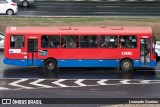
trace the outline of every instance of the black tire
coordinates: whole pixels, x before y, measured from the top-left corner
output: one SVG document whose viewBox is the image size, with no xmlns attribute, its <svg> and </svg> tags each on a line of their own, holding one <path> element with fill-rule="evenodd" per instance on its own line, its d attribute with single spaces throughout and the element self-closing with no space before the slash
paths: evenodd
<svg viewBox="0 0 160 107">
<path fill-rule="evenodd" d="M 121 69 L 121 70 L 125 71 L 129 71 L 133 70 L 133 65 L 132 61 L 128 59 L 124 59 L 121 63 L 120 65 Z"/>
<path fill-rule="evenodd" d="M 55 60 L 53 59 L 49 59 L 45 61 L 44 66 L 44 70 L 47 71 L 52 71 L 52 72 L 57 70 L 57 64 Z"/>
<path fill-rule="evenodd" d="M 28 7 L 29 6 L 29 2 L 25 0 L 25 1 L 22 2 L 22 6 L 24 7 Z"/>
<path fill-rule="evenodd" d="M 8 9 L 6 12 L 6 14 L 11 16 L 11 15 L 15 14 L 14 13 L 12 9 Z"/>
</svg>

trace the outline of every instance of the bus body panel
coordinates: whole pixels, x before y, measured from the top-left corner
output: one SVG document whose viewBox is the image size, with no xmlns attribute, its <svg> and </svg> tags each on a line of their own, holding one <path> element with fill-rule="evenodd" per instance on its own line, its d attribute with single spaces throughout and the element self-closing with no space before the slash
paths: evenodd
<svg viewBox="0 0 160 107">
<path fill-rule="evenodd" d="M 52 28 L 53 27 L 33 27 L 29 28 L 25 27 L 17 27 L 15 32 L 10 29 L 14 29 L 12 27 L 8 27 L 6 30 L 5 46 L 4 57 L 5 55 L 4 63 L 7 64 L 21 66 L 36 66 L 43 67 L 44 63 L 44 60 L 48 58 L 55 58 L 58 62 L 58 67 L 119 67 L 120 65 L 120 61 L 125 58 L 127 58 L 132 59 L 134 67 L 138 67 L 145 66 L 144 65 L 141 64 L 140 57 L 140 39 L 143 38 L 149 38 L 149 40 L 152 36 L 152 32 L 150 28 L 147 28 L 147 30 L 140 31 L 138 32 L 136 31 L 134 26 L 132 31 L 132 27 L 126 27 L 126 30 L 124 31 L 121 30 L 107 31 L 99 29 L 100 31 L 101 32 L 95 31 L 89 27 L 82 27 L 83 31 L 77 30 L 72 31 L 68 30 L 61 31 L 60 32 L 58 27 L 54 28 L 56 30 L 51 32 Z M 79 35 L 77 36 L 86 35 L 98 35 L 96 36 L 105 35 L 117 35 L 115 36 L 124 35 L 136 35 L 137 37 L 137 47 L 135 48 L 118 48 L 106 48 L 75 48 L 42 48 L 41 45 L 41 36 L 45 34 L 46 35 L 59 35 L 60 37 L 63 35 Z M 25 38 L 24 43 L 24 48 L 18 49 L 16 49 L 10 48 L 10 36 L 13 35 L 20 35 L 18 34 L 24 35 Z M 28 40 L 31 39 L 36 39 L 38 42 L 38 51 L 33 54 L 29 52 L 28 51 L 28 47 L 27 47 L 29 44 Z M 146 66 L 151 67 L 156 66 L 156 54 L 151 54 L 150 57 L 151 61 L 147 64 L 145 65 Z M 47 56 L 43 56 L 39 55 L 39 50 L 47 50 L 48 54 Z M 152 49 L 150 49 L 150 54 L 151 52 L 152 53 Z M 152 41 L 150 41 L 151 45 L 152 47 Z M 19 50 L 21 51 L 19 52 L 15 52 Z M 140 28 L 142 27 L 138 28 L 136 29 L 142 29 Z M 26 29 L 28 29 L 27 32 L 26 31 L 25 33 Z"/>
</svg>

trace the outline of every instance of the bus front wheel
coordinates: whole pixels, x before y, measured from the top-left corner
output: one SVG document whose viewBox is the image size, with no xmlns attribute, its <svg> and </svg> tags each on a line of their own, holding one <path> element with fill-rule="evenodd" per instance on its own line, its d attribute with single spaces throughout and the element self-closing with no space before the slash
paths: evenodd
<svg viewBox="0 0 160 107">
<path fill-rule="evenodd" d="M 131 60 L 129 59 L 124 59 L 121 63 L 121 70 L 126 71 L 131 71 L 133 68 L 133 64 Z"/>
<path fill-rule="evenodd" d="M 55 71 L 57 68 L 57 64 L 55 60 L 53 59 L 49 59 L 45 61 L 44 65 L 44 69 L 48 71 Z"/>
</svg>

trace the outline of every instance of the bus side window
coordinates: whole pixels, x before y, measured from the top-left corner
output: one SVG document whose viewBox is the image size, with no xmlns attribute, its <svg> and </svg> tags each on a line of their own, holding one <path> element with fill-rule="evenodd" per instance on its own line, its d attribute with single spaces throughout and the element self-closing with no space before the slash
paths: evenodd
<svg viewBox="0 0 160 107">
<path fill-rule="evenodd" d="M 15 47 L 15 43 L 14 36 L 11 36 L 10 45 L 10 47 Z"/>
<path fill-rule="evenodd" d="M 23 48 L 24 46 L 24 36 L 22 35 L 12 35 L 10 39 L 10 47 L 13 48 Z"/>
<path fill-rule="evenodd" d="M 110 35 L 107 36 L 103 35 L 105 36 L 100 36 L 100 47 L 103 48 L 117 48 L 118 47 L 117 43 L 118 45 L 117 41 L 118 43 L 118 37 L 116 36 L 108 36 Z"/>
<path fill-rule="evenodd" d="M 50 42 L 50 47 L 55 48 L 59 48 L 60 46 L 60 37 L 58 36 L 50 36 L 50 40 L 49 38 Z"/>
<path fill-rule="evenodd" d="M 62 36 L 62 41 L 61 45 L 62 43 L 62 48 L 78 48 L 78 41 L 79 39 L 78 38 L 80 37 L 76 36 Z"/>
<path fill-rule="evenodd" d="M 41 36 L 41 47 L 44 48 L 48 47 L 48 36 Z"/>
<path fill-rule="evenodd" d="M 62 48 L 66 48 L 66 43 L 63 37 L 61 39 L 61 44 Z"/>
<path fill-rule="evenodd" d="M 91 48 L 92 46 L 93 48 L 98 47 L 98 37 L 96 36 L 90 36 L 89 44 Z"/>
<path fill-rule="evenodd" d="M 136 48 L 137 46 L 137 37 L 135 36 L 120 36 L 120 48 Z"/>
<path fill-rule="evenodd" d="M 60 44 L 60 37 L 56 35 L 43 35 L 41 38 L 41 47 L 44 48 L 59 48 Z"/>
<path fill-rule="evenodd" d="M 81 48 L 97 48 L 98 46 L 98 36 L 81 36 L 80 39 L 80 44 Z"/>
<path fill-rule="evenodd" d="M 81 36 L 80 39 L 80 45 L 82 48 L 86 48 L 89 47 L 89 42 L 88 44 L 89 38 L 89 36 Z"/>
</svg>

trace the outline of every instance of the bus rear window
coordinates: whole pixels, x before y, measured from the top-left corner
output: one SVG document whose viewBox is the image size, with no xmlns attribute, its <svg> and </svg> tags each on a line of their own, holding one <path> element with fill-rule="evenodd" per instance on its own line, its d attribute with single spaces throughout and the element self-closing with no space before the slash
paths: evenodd
<svg viewBox="0 0 160 107">
<path fill-rule="evenodd" d="M 24 46 L 24 36 L 22 35 L 11 35 L 10 42 L 10 47 L 13 48 L 23 48 Z"/>
</svg>

